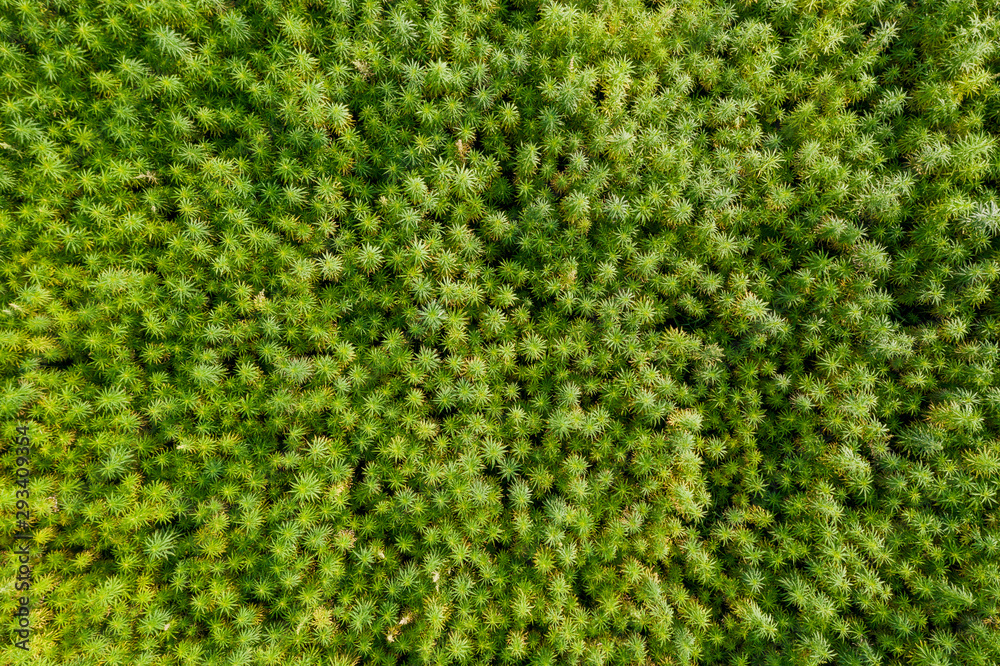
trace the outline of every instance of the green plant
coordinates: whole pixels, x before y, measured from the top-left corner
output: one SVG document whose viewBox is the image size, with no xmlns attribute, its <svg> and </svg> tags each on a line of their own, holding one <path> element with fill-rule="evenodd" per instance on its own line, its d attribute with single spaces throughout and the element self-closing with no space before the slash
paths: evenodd
<svg viewBox="0 0 1000 666">
<path fill-rule="evenodd" d="M 991 664 L 1000 660 L 997 523 L 1000 323 L 997 205 L 1000 27 L 992 1 L 696 3 L 569 0 L 363 0 L 135 3 L 0 0 L 0 416 L 7 441 L 26 423 L 33 434 L 30 508 L 37 604 L 29 654 L 5 643 L 3 663 L 587 663 Z M 2 533 L 9 543 L 18 529 L 12 484 Z"/>
</svg>

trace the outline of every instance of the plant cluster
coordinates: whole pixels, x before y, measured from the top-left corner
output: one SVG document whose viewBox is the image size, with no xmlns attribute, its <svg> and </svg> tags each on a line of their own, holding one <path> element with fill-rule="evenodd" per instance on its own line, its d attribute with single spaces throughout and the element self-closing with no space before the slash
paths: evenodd
<svg viewBox="0 0 1000 666">
<path fill-rule="evenodd" d="M 995 0 L 544 0 L 0 0 L 0 417 L 5 442 L 25 423 L 32 429 L 33 633 L 30 654 L 0 645 L 2 663 L 141 665 L 559 664 L 976 665 L 1000 663 L 1000 300 L 999 6 Z M 15 485 L 2 487 L 3 581 L 14 580 Z M 0 598 L 10 637 L 15 595 Z M 14 470 L 14 447 L 4 447 L 4 469 Z"/>
</svg>

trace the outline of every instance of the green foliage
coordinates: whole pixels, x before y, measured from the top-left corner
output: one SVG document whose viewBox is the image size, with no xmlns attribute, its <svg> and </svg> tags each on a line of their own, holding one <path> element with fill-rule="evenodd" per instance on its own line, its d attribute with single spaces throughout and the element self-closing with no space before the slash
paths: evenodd
<svg viewBox="0 0 1000 666">
<path fill-rule="evenodd" d="M 29 654 L 5 642 L 0 663 L 327 664 L 992 664 L 1000 661 L 1000 390 L 1000 197 L 999 7 L 993 2 L 675 2 L 627 0 L 252 0 L 248 2 L 0 1 L 0 414 L 5 442 L 24 424 L 32 432 L 33 635 Z M 14 543 L 16 453 L 7 447 L 4 543 Z"/>
</svg>

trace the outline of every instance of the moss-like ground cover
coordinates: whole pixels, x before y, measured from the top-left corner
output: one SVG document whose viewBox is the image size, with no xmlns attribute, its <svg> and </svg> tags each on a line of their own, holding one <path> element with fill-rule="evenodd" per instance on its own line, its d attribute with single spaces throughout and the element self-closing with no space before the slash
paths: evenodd
<svg viewBox="0 0 1000 666">
<path fill-rule="evenodd" d="M 0 0 L 0 419 L 3 664 L 78 666 L 337 666 L 377 664 L 988 666 L 1000 662 L 1000 240 L 1000 4 L 995 0 L 646 0 Z M 30 543 L 30 639 L 19 647 L 19 548 Z"/>
</svg>

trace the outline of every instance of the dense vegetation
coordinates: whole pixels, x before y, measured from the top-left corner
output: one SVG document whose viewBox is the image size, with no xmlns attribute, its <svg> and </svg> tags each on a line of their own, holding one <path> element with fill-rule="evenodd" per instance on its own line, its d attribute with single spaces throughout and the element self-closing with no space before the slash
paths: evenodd
<svg viewBox="0 0 1000 666">
<path fill-rule="evenodd" d="M 3 664 L 220 665 L 480 664 L 984 665 L 1000 663 L 1000 299 L 1000 146 L 1000 4 L 995 0 L 570 1 L 487 0 L 0 0 L 0 414 L 3 441 Z M 32 439 L 33 631 L 29 653 L 14 647 L 15 428 L 27 425 Z"/>
</svg>

